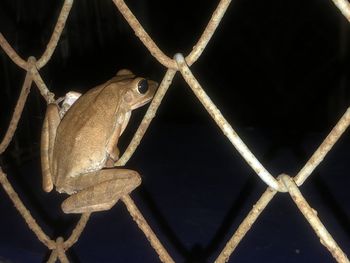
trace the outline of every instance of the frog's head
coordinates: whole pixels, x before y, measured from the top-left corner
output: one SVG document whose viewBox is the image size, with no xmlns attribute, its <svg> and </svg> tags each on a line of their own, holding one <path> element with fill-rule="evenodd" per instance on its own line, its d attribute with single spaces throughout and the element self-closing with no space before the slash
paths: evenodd
<svg viewBox="0 0 350 263">
<path fill-rule="evenodd" d="M 118 80 L 122 87 L 122 96 L 123 102 L 127 105 L 130 110 L 133 110 L 146 104 L 152 99 L 158 86 L 158 83 L 152 80 L 140 77 L 136 77 L 131 71 L 123 69 L 118 72 L 116 76 Z"/>
</svg>

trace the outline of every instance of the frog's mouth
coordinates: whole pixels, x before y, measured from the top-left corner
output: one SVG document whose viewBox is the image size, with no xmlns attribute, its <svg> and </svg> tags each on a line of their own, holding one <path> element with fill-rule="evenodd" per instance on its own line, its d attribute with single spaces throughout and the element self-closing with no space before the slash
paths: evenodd
<svg viewBox="0 0 350 263">
<path fill-rule="evenodd" d="M 150 102 L 152 100 L 153 96 L 149 96 L 151 97 L 145 97 L 144 100 L 139 101 L 132 109 L 135 109 L 143 106 Z"/>
</svg>

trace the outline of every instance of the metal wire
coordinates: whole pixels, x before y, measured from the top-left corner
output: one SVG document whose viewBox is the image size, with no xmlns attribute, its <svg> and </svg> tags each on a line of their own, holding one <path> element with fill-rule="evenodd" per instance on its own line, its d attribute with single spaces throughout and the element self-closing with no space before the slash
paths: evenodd
<svg viewBox="0 0 350 263">
<path fill-rule="evenodd" d="M 321 242 L 330 252 L 337 262 L 349 262 L 348 258 L 338 245 L 317 216 L 316 210 L 312 209 L 300 192 L 299 188 L 325 157 L 350 124 L 350 107 L 345 113 L 322 143 L 295 177 L 282 174 L 277 179 L 266 170 L 224 117 L 212 101 L 191 71 L 190 66 L 198 60 L 220 23 L 231 1 L 227 0 L 221 0 L 198 41 L 194 46 L 192 52 L 185 57 L 180 52 L 172 59 L 161 50 L 145 30 L 123 0 L 113 0 L 115 5 L 134 31 L 136 35 L 158 62 L 167 68 L 165 75 L 142 121 L 125 152 L 115 165 L 125 165 L 136 150 L 155 115 L 177 71 L 181 74 L 196 96 L 232 144 L 261 179 L 268 187 L 227 243 L 215 261 L 219 263 L 228 261 L 230 256 L 263 211 L 278 192 L 288 192 L 299 209 L 319 237 Z M 48 104 L 55 100 L 54 94 L 50 92 L 38 71 L 48 63 L 56 47 L 73 4 L 73 0 L 65 0 L 53 32 L 45 50 L 40 58 L 29 57 L 27 61 L 19 56 L 0 32 L 0 46 L 15 64 L 27 71 L 20 95 L 6 133 L 0 144 L 0 155 L 6 150 L 16 130 L 28 95 L 33 81 Z M 62 237 L 58 237 L 54 240 L 47 236 L 24 205 L 5 175 L 0 166 L 0 183 L 29 227 L 37 237 L 51 252 L 48 262 L 69 262 L 65 252 L 76 243 L 84 229 L 90 217 L 89 213 L 82 214 L 80 219 L 69 238 L 65 242 Z M 145 235 L 162 262 L 174 262 L 174 261 L 159 240 L 130 196 L 124 196 L 122 200 L 126 206 L 128 211 L 141 230 Z M 350 3 L 345 0 L 332 0 L 346 18 L 350 21 Z"/>
</svg>

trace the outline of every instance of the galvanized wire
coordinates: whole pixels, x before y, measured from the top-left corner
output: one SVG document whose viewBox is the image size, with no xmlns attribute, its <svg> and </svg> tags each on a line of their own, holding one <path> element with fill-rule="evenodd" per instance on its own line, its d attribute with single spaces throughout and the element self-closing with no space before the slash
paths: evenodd
<svg viewBox="0 0 350 263">
<path fill-rule="evenodd" d="M 165 75 L 142 121 L 125 152 L 115 165 L 118 166 L 126 164 L 136 150 L 155 115 L 177 71 L 181 74 L 196 96 L 232 144 L 256 173 L 268 186 L 266 190 L 229 240 L 215 261 L 219 263 L 228 261 L 230 256 L 275 195 L 279 192 L 288 192 L 299 209 L 319 237 L 321 242 L 330 252 L 337 262 L 349 262 L 348 258 L 338 245 L 317 216 L 316 210 L 312 209 L 300 192 L 299 188 L 325 157 L 350 124 L 350 107 L 345 113 L 322 143 L 295 177 L 291 177 L 283 174 L 276 179 L 259 161 L 227 121 L 205 91 L 191 71 L 190 66 L 198 60 L 220 23 L 231 1 L 227 0 L 221 0 L 198 41 L 191 52 L 185 57 L 179 52 L 173 59 L 165 54 L 142 26 L 123 0 L 113 0 L 115 5 L 134 31 L 136 35 L 159 63 L 167 68 Z M 56 47 L 73 4 L 73 0 L 65 0 L 53 32 L 45 50 L 40 58 L 29 57 L 27 61 L 19 56 L 0 32 L 0 46 L 15 64 L 27 71 L 20 95 L 6 133 L 0 144 L 0 155 L 6 150 L 16 130 L 28 95 L 33 81 L 48 104 L 54 102 L 55 96 L 50 91 L 38 71 L 48 63 Z M 65 242 L 62 237 L 58 237 L 54 240 L 48 237 L 37 223 L 23 203 L 9 182 L 6 175 L 0 167 L 0 183 L 29 227 L 43 244 L 52 251 L 48 262 L 69 262 L 65 252 L 76 242 L 83 231 L 90 217 L 89 213 L 82 214 L 80 219 L 69 238 Z M 131 198 L 127 195 L 121 198 L 133 219 L 145 235 L 162 262 L 174 262 Z M 346 18 L 350 21 L 350 3 L 346 0 L 332 0 Z"/>
</svg>

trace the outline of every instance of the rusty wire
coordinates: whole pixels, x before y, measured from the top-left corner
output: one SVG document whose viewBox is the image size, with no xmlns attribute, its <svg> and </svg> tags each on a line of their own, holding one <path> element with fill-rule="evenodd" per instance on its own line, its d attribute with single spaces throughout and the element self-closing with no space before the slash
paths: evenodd
<svg viewBox="0 0 350 263">
<path fill-rule="evenodd" d="M 268 204 L 278 192 L 288 192 L 299 209 L 319 237 L 321 242 L 330 252 L 337 262 L 349 262 L 348 258 L 338 245 L 317 216 L 316 210 L 312 209 L 300 192 L 299 188 L 317 167 L 350 124 L 350 107 L 345 113 L 315 152 L 295 177 L 282 174 L 277 179 L 269 173 L 249 149 L 205 92 L 197 79 L 190 70 L 190 66 L 198 60 L 220 23 L 231 1 L 227 0 L 221 0 L 198 41 L 191 52 L 185 57 L 179 52 L 173 59 L 165 54 L 157 45 L 145 30 L 123 0 L 113 0 L 115 5 L 134 31 L 136 35 L 155 58 L 160 63 L 168 69 L 143 119 L 125 152 L 115 165 L 118 166 L 126 164 L 136 150 L 156 113 L 177 71 L 181 74 L 196 96 L 232 144 L 257 174 L 268 186 L 266 190 L 229 240 L 215 261 L 219 263 L 228 261 L 230 256 Z M 20 95 L 6 133 L 0 144 L 0 155 L 6 150 L 15 132 L 33 81 L 48 104 L 56 99 L 40 76 L 39 70 L 48 63 L 56 47 L 73 4 L 73 0 L 65 0 L 53 32 L 45 50 L 40 58 L 29 57 L 27 61 L 20 57 L 0 32 L 0 46 L 16 65 L 27 71 Z M 82 214 L 81 218 L 72 232 L 70 237 L 65 241 L 62 237 L 58 237 L 54 240 L 47 236 L 31 215 L 9 182 L 6 175 L 0 167 L 0 183 L 29 227 L 37 237 L 52 252 L 47 262 L 56 262 L 57 258 L 61 262 L 69 262 L 65 252 L 77 242 L 90 217 L 89 213 Z M 122 199 L 133 219 L 143 232 L 162 262 L 174 262 L 174 261 L 159 240 L 144 218 L 131 197 L 126 195 Z M 346 0 L 332 0 L 346 18 L 350 21 L 350 3 Z"/>
</svg>

